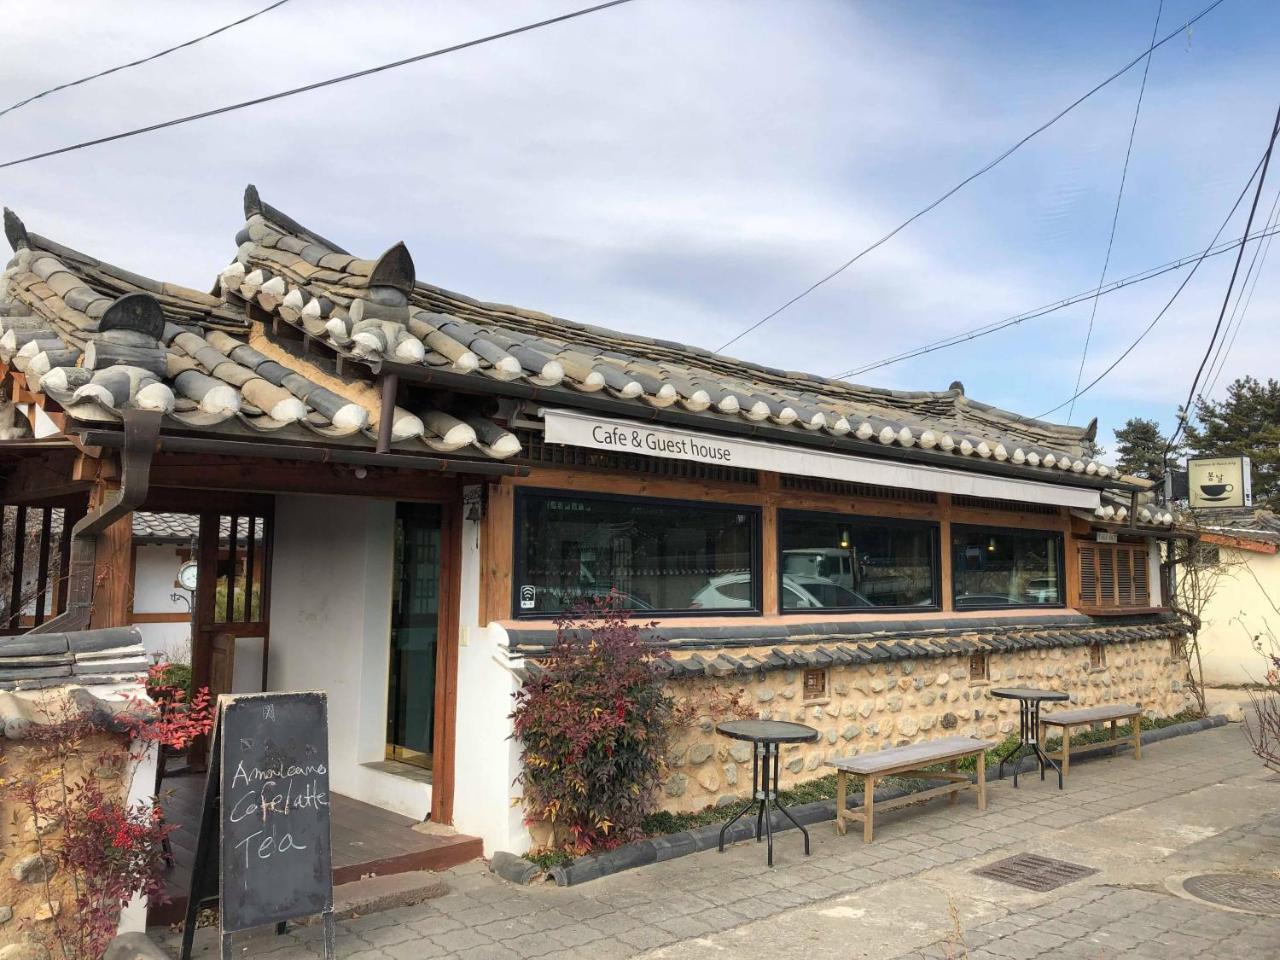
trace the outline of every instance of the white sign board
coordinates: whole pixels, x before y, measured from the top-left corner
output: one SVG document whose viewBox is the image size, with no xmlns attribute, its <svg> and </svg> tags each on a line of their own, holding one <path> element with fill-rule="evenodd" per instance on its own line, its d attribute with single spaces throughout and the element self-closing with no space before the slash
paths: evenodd
<svg viewBox="0 0 1280 960">
<path fill-rule="evenodd" d="M 927 491 L 1096 510 L 1101 501 L 1098 490 L 912 464 L 895 461 L 874 459 L 781 444 L 718 436 L 631 421 L 601 418 L 575 411 L 543 409 L 546 442 L 747 469 Z"/>
<path fill-rule="evenodd" d="M 1251 463 L 1249 457 L 1230 457 L 1226 458 L 1197 458 L 1187 460 L 1190 507 L 1195 508 L 1236 507 L 1252 506 L 1251 475 Z"/>
</svg>

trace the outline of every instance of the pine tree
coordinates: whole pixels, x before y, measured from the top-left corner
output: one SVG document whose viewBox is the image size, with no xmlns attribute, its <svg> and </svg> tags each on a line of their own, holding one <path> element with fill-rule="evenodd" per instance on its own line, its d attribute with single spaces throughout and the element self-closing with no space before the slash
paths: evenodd
<svg viewBox="0 0 1280 960">
<path fill-rule="evenodd" d="M 1134 416 L 1128 420 L 1123 427 L 1114 431 L 1117 444 L 1117 466 L 1122 473 L 1149 479 L 1164 475 L 1164 456 L 1167 440 L 1160 431 L 1158 422 Z M 1171 451 L 1170 457 L 1176 457 L 1176 451 Z"/>
<path fill-rule="evenodd" d="M 1280 382 L 1271 378 L 1264 384 L 1250 375 L 1235 381 L 1228 386 L 1226 399 L 1220 402 L 1198 397 L 1195 404 L 1195 420 L 1186 427 L 1187 447 L 1194 455 L 1220 457 L 1249 456 L 1252 464 L 1252 485 L 1255 503 L 1280 503 Z"/>
</svg>

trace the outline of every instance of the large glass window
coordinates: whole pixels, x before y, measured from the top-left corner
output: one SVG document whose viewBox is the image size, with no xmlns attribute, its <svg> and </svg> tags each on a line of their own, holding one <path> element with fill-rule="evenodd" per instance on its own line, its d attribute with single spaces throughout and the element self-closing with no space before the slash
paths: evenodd
<svg viewBox="0 0 1280 960">
<path fill-rule="evenodd" d="M 518 499 L 514 603 L 516 616 L 546 616 L 570 609 L 581 599 L 618 592 L 623 606 L 638 613 L 704 611 L 717 613 L 760 609 L 759 512 L 755 507 L 523 490 Z"/>
<path fill-rule="evenodd" d="M 956 525 L 952 526 L 952 571 L 954 604 L 956 609 L 1020 606 L 1063 606 L 1062 569 L 1062 537 L 1059 533 Z"/>
<path fill-rule="evenodd" d="M 856 609 L 875 607 L 906 608 L 934 608 L 938 606 L 936 528 L 935 524 L 863 518 L 805 512 L 782 511 L 779 515 L 780 598 L 783 611 L 817 608 Z"/>
</svg>

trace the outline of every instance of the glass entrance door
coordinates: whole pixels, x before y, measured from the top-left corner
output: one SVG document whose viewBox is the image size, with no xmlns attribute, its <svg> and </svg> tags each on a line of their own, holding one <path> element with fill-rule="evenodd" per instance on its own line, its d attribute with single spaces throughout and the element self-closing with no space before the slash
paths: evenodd
<svg viewBox="0 0 1280 960">
<path fill-rule="evenodd" d="M 430 768 L 432 759 L 441 580 L 441 509 L 438 505 L 399 503 L 396 508 L 386 757 L 390 759 Z"/>
</svg>

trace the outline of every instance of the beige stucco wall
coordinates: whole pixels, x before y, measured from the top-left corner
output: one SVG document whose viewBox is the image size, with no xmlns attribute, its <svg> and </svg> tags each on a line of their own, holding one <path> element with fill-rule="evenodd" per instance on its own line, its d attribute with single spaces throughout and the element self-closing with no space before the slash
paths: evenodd
<svg viewBox="0 0 1280 960">
<path fill-rule="evenodd" d="M 1070 692 L 1072 706 L 1090 706 L 1114 702 L 1138 703 L 1150 718 L 1176 714 L 1193 704 L 1186 683 L 1186 660 L 1172 658 L 1169 640 L 1106 645 L 1106 667 L 1091 670 L 1088 646 L 990 654 L 990 682 L 970 682 L 968 655 L 829 668 L 827 701 L 803 703 L 802 670 L 774 671 L 759 675 L 673 682 L 672 691 L 688 721 L 673 742 L 661 807 L 672 812 L 693 811 L 747 797 L 751 788 L 751 746 L 716 735 L 715 723 L 738 716 L 794 720 L 816 727 L 822 734 L 816 743 L 782 748 L 782 787 L 825 775 L 824 760 L 956 734 L 972 735 L 998 741 L 1017 729 L 1018 702 L 990 697 L 990 687 L 1004 684 L 1031 685 Z"/>
<path fill-rule="evenodd" d="M 1222 546 L 1218 552 L 1222 564 L 1202 616 L 1203 624 L 1199 641 L 1206 684 L 1213 686 L 1233 686 L 1257 683 L 1265 668 L 1264 660 L 1253 644 L 1258 638 L 1269 648 L 1268 629 L 1280 632 L 1280 617 L 1274 608 L 1280 605 L 1280 554 L 1265 554 Z"/>
</svg>

